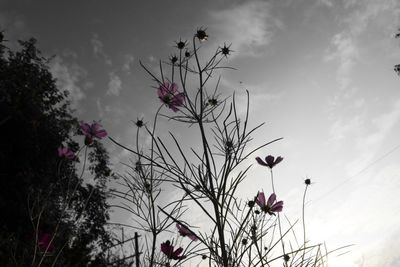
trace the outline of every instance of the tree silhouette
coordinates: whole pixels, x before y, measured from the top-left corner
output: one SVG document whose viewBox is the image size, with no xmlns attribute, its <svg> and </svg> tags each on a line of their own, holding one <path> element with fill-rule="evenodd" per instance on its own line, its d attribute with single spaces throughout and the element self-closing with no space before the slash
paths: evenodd
<svg viewBox="0 0 400 267">
<path fill-rule="evenodd" d="M 4 35 L 0 31 L 0 212 L 0 258 L 1 266 L 50 266 L 54 263 L 58 266 L 106 266 L 109 259 L 116 256 L 107 255 L 107 248 L 111 243 L 111 235 L 106 226 L 109 214 L 107 183 L 112 177 L 108 155 L 101 142 L 95 141 L 89 146 L 80 147 L 76 135 L 80 134 L 78 120 L 72 115 L 69 105 L 67 92 L 58 89 L 48 67 L 49 60 L 43 57 L 36 47 L 36 40 L 20 41 L 21 50 L 16 52 L 9 50 L 6 46 Z M 57 149 L 61 146 L 67 146 L 76 154 L 80 149 L 85 155 L 85 163 L 93 177 L 90 183 L 84 183 L 83 178 L 77 170 L 78 158 L 70 160 L 58 156 Z M 42 246 L 52 239 L 46 251 Z M 43 241 L 46 234 L 47 242 Z"/>
</svg>

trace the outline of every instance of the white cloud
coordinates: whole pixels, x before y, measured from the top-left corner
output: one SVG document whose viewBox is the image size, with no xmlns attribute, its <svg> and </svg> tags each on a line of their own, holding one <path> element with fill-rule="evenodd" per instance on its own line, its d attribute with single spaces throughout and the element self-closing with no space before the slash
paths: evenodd
<svg viewBox="0 0 400 267">
<path fill-rule="evenodd" d="M 85 98 L 85 95 L 82 88 L 78 85 L 86 76 L 86 72 L 83 68 L 76 64 L 69 64 L 65 63 L 61 57 L 57 56 L 50 62 L 50 71 L 56 80 L 56 84 L 61 90 L 65 90 L 69 92 L 69 98 L 71 101 L 71 108 L 77 109 L 80 101 Z"/>
<path fill-rule="evenodd" d="M 332 110 L 332 116 L 334 121 L 330 133 L 333 140 L 341 140 L 350 133 L 358 140 L 354 143 L 354 148 L 361 153 L 360 158 L 351 163 L 349 169 L 355 170 L 372 160 L 375 151 L 379 146 L 383 137 L 386 136 L 387 132 L 384 127 L 361 128 L 367 121 L 365 100 L 359 100 L 365 97 L 364 92 L 370 88 L 366 85 L 359 86 L 355 77 L 360 76 L 357 67 L 364 67 L 366 59 L 365 53 L 370 50 L 371 43 L 365 43 L 365 38 L 371 39 L 367 35 L 373 33 L 376 29 L 370 30 L 373 22 L 373 27 L 378 27 L 382 30 L 387 29 L 388 18 L 395 17 L 395 9 L 400 7 L 400 2 L 391 0 L 385 1 L 361 0 L 347 1 L 342 7 L 344 12 L 338 15 L 338 20 L 343 29 L 333 36 L 324 58 L 327 61 L 336 60 L 338 63 L 336 71 L 336 78 L 339 90 L 332 97 L 330 103 Z M 363 149 L 373 143 L 373 147 L 369 147 L 369 154 Z M 350 117 L 350 114 L 356 114 L 354 118 Z M 349 109 L 348 103 L 352 103 Z M 376 50 L 375 45 L 372 49 Z"/>
<path fill-rule="evenodd" d="M 152 62 L 156 62 L 156 58 L 152 55 L 151 54 L 148 58 L 149 61 Z"/>
<path fill-rule="evenodd" d="M 97 98 L 96 103 L 97 110 L 99 115 L 99 118 L 103 118 L 104 116 L 104 109 L 101 102 L 100 98 Z"/>
<path fill-rule="evenodd" d="M 108 55 L 104 52 L 104 45 L 102 41 L 99 38 L 98 34 L 94 33 L 90 41 L 92 46 L 94 55 L 97 57 L 101 57 L 107 65 L 112 65 L 112 62 Z"/>
<path fill-rule="evenodd" d="M 124 59 L 124 63 L 122 67 L 122 70 L 129 74 L 130 74 L 131 70 L 131 66 L 134 61 L 134 56 L 130 54 L 126 54 L 128 55 L 125 55 Z"/>
<path fill-rule="evenodd" d="M 317 4 L 324 5 L 330 7 L 334 6 L 333 5 L 332 1 L 328 0 L 317 0 Z"/>
<path fill-rule="evenodd" d="M 343 90 L 349 88 L 351 81 L 351 73 L 360 57 L 360 48 L 361 44 L 366 45 L 360 42 L 361 35 L 365 33 L 368 28 L 369 23 L 375 21 L 378 15 L 382 15 L 387 11 L 391 12 L 393 17 L 396 18 L 396 8 L 400 9 L 400 2 L 396 0 L 379 1 L 371 0 L 353 0 L 349 1 L 345 1 L 344 7 L 345 11 L 349 11 L 344 17 L 338 18 L 344 22 L 344 29 L 333 37 L 331 41 L 330 48 L 325 56 L 325 60 L 331 60 L 335 59 L 339 60 L 339 63 L 337 71 L 337 80 L 339 84 L 339 88 Z"/>
<path fill-rule="evenodd" d="M 367 146 L 369 147 L 378 145 L 383 142 L 385 138 L 391 131 L 394 127 L 400 120 L 400 98 L 394 104 L 392 109 L 388 112 L 380 115 L 372 119 L 372 124 L 375 129 L 375 131 L 366 136 L 364 139 L 359 141 L 359 147 L 363 147 Z"/>
<path fill-rule="evenodd" d="M 234 44 L 233 50 L 235 50 L 236 54 L 253 54 L 255 49 L 267 45 L 271 40 L 276 30 L 283 27 L 283 23 L 271 14 L 271 4 L 266 1 L 249 1 L 228 9 L 217 11 L 212 11 L 210 14 L 210 26 L 216 34 L 220 42 L 226 40 Z"/>
<path fill-rule="evenodd" d="M 351 175 L 358 172 L 373 162 L 377 152 L 394 128 L 400 121 L 400 99 L 398 99 L 393 105 L 391 109 L 387 112 L 374 117 L 370 120 L 371 124 L 369 128 L 361 131 L 360 127 L 354 127 L 354 129 L 358 129 L 358 134 L 360 135 L 355 143 L 355 148 L 357 148 L 360 153 L 359 157 L 349 162 L 346 167 L 347 168 L 347 172 Z"/>
<path fill-rule="evenodd" d="M 317 207 L 318 213 L 309 213 L 309 228 L 311 233 L 317 238 L 326 237 L 329 244 L 338 244 L 343 245 L 356 244 L 348 250 L 351 251 L 344 257 L 330 257 L 331 262 L 331 266 L 361 266 L 365 267 L 382 266 L 396 266 L 394 265 L 388 265 L 398 259 L 397 251 L 400 244 L 398 238 L 400 233 L 398 226 L 400 221 L 399 217 L 395 213 L 399 210 L 400 205 L 397 199 L 397 193 L 400 186 L 399 179 L 399 168 L 395 159 L 391 163 L 367 173 L 364 173 L 361 179 L 356 179 L 347 184 L 347 188 L 351 187 L 357 189 L 349 191 L 349 193 L 343 193 L 345 189 L 341 189 L 342 193 L 338 192 L 335 204 L 336 208 L 328 211 L 322 207 L 329 204 L 322 203 L 321 208 Z M 362 262 L 363 257 L 365 260 L 364 265 L 357 265 L 356 262 Z M 322 232 L 321 223 L 322 221 L 325 227 Z"/>
<path fill-rule="evenodd" d="M 325 56 L 325 60 L 332 60 L 336 59 L 339 60 L 339 65 L 337 71 L 337 79 L 339 84 L 339 88 L 343 90 L 348 88 L 351 80 L 350 77 L 351 72 L 359 56 L 359 50 L 353 38 L 348 34 L 343 32 L 335 35 L 332 39 L 331 43 L 334 51 L 328 52 Z"/>
<path fill-rule="evenodd" d="M 342 120 L 340 119 L 334 122 L 330 130 L 330 135 L 333 140 L 338 141 L 336 140 L 341 140 L 343 139 L 350 134 L 353 134 L 358 131 L 361 127 L 363 123 L 363 119 L 359 116 L 356 116 L 348 120 Z"/>
<path fill-rule="evenodd" d="M 119 95 L 121 90 L 122 90 L 122 82 L 119 76 L 117 75 L 113 72 L 112 71 L 109 75 L 110 79 L 108 85 L 108 89 L 106 93 L 108 95 L 113 95 L 117 96 Z"/>
</svg>

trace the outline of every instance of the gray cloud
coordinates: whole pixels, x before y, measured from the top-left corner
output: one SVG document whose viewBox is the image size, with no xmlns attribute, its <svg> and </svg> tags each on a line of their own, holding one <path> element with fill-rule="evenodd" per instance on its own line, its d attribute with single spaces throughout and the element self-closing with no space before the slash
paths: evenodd
<svg viewBox="0 0 400 267">
<path fill-rule="evenodd" d="M 245 54 L 249 55 L 254 54 L 254 50 L 260 47 L 267 45 L 271 40 L 276 30 L 283 27 L 283 23 L 276 17 L 272 15 L 271 10 L 272 7 L 270 3 L 266 1 L 249 1 L 236 6 L 231 7 L 231 8 L 218 11 L 212 11 L 210 14 L 210 26 L 216 34 L 220 40 L 229 40 L 229 42 L 234 44 L 234 50 L 242 55 Z"/>
<path fill-rule="evenodd" d="M 126 54 L 124 58 L 124 62 L 122 68 L 122 70 L 129 74 L 131 73 L 131 71 L 132 63 L 133 63 L 135 58 L 134 57 L 134 56 L 130 54 Z"/>
<path fill-rule="evenodd" d="M 333 36 L 330 46 L 324 60 L 330 60 L 337 59 L 339 63 L 337 71 L 337 79 L 340 89 L 348 89 L 351 82 L 351 73 L 353 69 L 360 57 L 359 46 L 360 40 L 360 36 L 367 30 L 368 24 L 376 18 L 380 14 L 387 11 L 392 12 L 395 19 L 396 7 L 400 9 L 400 2 L 393 0 L 384 1 L 364 0 L 353 0 L 344 2 L 344 9 L 349 12 L 341 19 L 344 23 L 345 29 Z"/>
<path fill-rule="evenodd" d="M 77 109 L 80 101 L 85 98 L 85 94 L 82 88 L 79 84 L 86 76 L 87 74 L 85 69 L 75 63 L 71 64 L 66 63 L 61 57 L 57 56 L 50 62 L 50 71 L 56 79 L 56 84 L 60 89 L 65 90 L 69 92 L 69 97 L 71 101 L 71 108 Z M 86 83 L 86 86 L 82 87 L 90 87 L 92 83 Z"/>
<path fill-rule="evenodd" d="M 112 62 L 108 55 L 104 52 L 104 45 L 102 41 L 99 38 L 98 34 L 94 33 L 90 41 L 92 46 L 94 55 L 103 59 L 106 65 L 112 65 Z"/>
<path fill-rule="evenodd" d="M 110 79 L 108 85 L 108 89 L 106 93 L 108 95 L 113 95 L 117 96 L 119 95 L 121 90 L 122 90 L 122 82 L 119 76 L 113 72 L 109 73 L 109 75 Z"/>
<path fill-rule="evenodd" d="M 6 46 L 12 50 L 17 50 L 21 48 L 16 40 L 26 40 L 32 36 L 30 32 L 29 27 L 26 25 L 24 16 L 12 12 L 6 13 L 2 13 L 0 10 L 0 31 L 4 31 L 5 39 L 8 40 Z"/>
</svg>

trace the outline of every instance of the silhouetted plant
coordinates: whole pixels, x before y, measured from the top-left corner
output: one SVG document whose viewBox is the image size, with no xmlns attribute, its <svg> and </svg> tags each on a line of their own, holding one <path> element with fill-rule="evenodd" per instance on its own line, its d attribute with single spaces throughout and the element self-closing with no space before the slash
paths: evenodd
<svg viewBox="0 0 400 267">
<path fill-rule="evenodd" d="M 272 188 L 267 201 L 262 189 L 248 197 L 250 201 L 243 201 L 236 196 L 236 192 L 244 180 L 251 166 L 246 165 L 255 153 L 262 148 L 282 138 L 278 138 L 250 150 L 246 147 L 252 141 L 251 134 L 263 125 L 249 129 L 249 92 L 247 91 L 247 104 L 244 108 L 244 117 L 239 117 L 238 107 L 235 97 L 222 97 L 219 91 L 220 78 L 214 80 L 220 70 L 233 69 L 222 65 L 233 51 L 225 44 L 203 63 L 199 58 L 200 47 L 209 37 L 205 29 L 199 28 L 190 42 L 180 40 L 176 42 L 177 55 L 172 56 L 168 62 L 160 62 L 158 76 L 140 61 L 141 66 L 153 79 L 161 104 L 157 110 L 151 127 L 142 122 L 137 124 L 136 144 L 130 147 L 110 138 L 116 144 L 133 153 L 135 164 L 125 164 L 128 169 L 127 174 L 120 174 L 123 181 L 119 190 L 115 190 L 114 195 L 122 200 L 119 207 L 131 213 L 134 223 L 131 228 L 141 232 L 145 236 L 142 249 L 141 266 L 180 266 L 189 260 L 205 261 L 207 266 L 269 266 L 278 260 L 282 261 L 285 266 L 324 266 L 326 257 L 320 249 L 321 244 L 310 246 L 306 241 L 294 248 L 288 237 L 294 225 L 288 222 L 289 226 L 285 228 L 281 225 L 279 214 L 284 208 L 283 201 L 277 201 L 273 178 L 272 168 L 282 161 L 282 157 L 267 156 L 264 161 L 257 156 L 255 162 L 270 169 Z M 168 132 L 172 146 L 157 133 L 167 133 L 166 129 L 157 130 L 157 123 L 161 116 L 174 124 L 173 128 L 186 125 L 197 130 L 197 136 L 191 136 L 191 140 L 197 139 L 200 146 L 187 149 L 173 132 Z M 194 209 L 202 214 L 209 227 L 205 228 L 194 227 L 189 216 Z M 138 142 L 140 133 L 152 138 L 149 147 L 144 146 Z M 165 192 L 162 188 L 174 190 L 175 195 L 166 203 L 161 198 Z M 175 231 L 179 237 L 166 239 L 165 235 Z M 279 225 L 279 237 L 275 238 L 275 230 Z M 281 244 L 282 251 L 277 245 Z M 164 106 L 166 111 L 162 113 Z"/>
</svg>

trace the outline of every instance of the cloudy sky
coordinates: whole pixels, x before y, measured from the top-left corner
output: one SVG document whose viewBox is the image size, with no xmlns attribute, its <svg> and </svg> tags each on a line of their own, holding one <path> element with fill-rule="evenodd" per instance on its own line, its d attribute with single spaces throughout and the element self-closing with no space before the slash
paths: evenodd
<svg viewBox="0 0 400 267">
<path fill-rule="evenodd" d="M 313 183 L 308 193 L 307 220 L 309 239 L 315 243 L 325 241 L 329 249 L 354 243 L 346 255 L 329 257 L 333 266 L 380 266 L 391 267 L 400 266 L 398 251 L 400 244 L 400 138 L 400 79 L 393 70 L 394 65 L 400 63 L 400 42 L 392 37 L 400 25 L 400 2 L 396 0 L 304 0 L 255 1 L 223 0 L 108 1 L 0 0 L 0 27 L 4 30 L 10 46 L 15 47 L 15 41 L 33 36 L 38 39 L 40 49 L 48 56 L 55 55 L 50 66 L 59 86 L 71 92 L 71 100 L 77 116 L 84 120 L 100 120 L 111 136 L 126 144 L 133 143 L 135 130 L 131 121 L 141 117 L 150 122 L 159 104 L 153 82 L 139 65 L 139 59 L 151 69 L 155 69 L 159 59 L 164 60 L 176 52 L 174 45 L 176 40 L 190 40 L 198 27 L 208 28 L 209 40 L 202 45 L 204 54 L 210 53 L 226 42 L 234 52 L 224 63 L 238 70 L 224 72 L 221 81 L 221 92 L 226 96 L 236 91 L 239 103 L 243 100 L 245 88 L 249 90 L 251 99 L 251 120 L 254 125 L 266 121 L 265 126 L 254 135 L 254 146 L 281 136 L 285 139 L 260 151 L 259 156 L 280 155 L 285 158 L 275 172 L 279 198 L 284 200 L 286 215 L 294 221 L 301 216 L 300 210 L 304 179 L 309 176 Z M 244 198 L 251 196 L 260 189 L 268 190 L 269 183 L 261 167 L 254 165 L 242 191 Z M 126 155 L 107 142 L 118 172 L 119 163 Z M 160 123 L 161 130 L 169 126 L 167 121 Z"/>
</svg>

